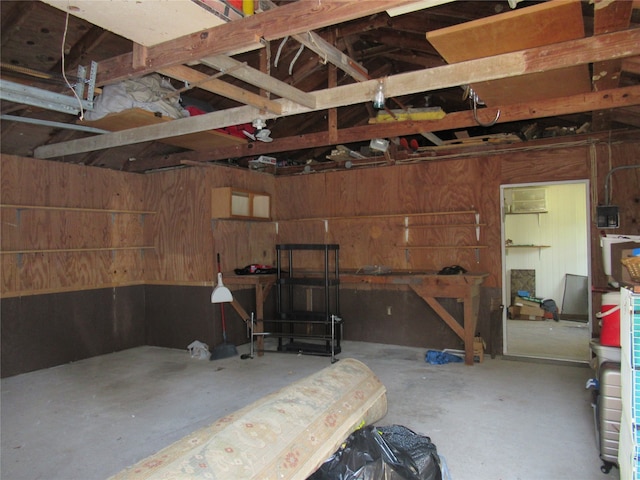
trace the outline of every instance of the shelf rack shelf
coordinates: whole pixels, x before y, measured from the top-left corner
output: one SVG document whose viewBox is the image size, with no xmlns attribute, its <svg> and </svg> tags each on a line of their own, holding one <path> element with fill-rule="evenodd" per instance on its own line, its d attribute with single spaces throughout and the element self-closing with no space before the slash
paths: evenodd
<svg viewBox="0 0 640 480">
<path fill-rule="evenodd" d="M 277 259 L 276 300 L 277 318 L 264 321 L 273 329 L 260 334 L 264 336 L 278 338 L 277 351 L 327 356 L 331 356 L 331 361 L 335 362 L 335 355 L 341 352 L 340 340 L 343 320 L 340 316 L 339 285 L 339 244 L 278 244 L 276 248 Z M 313 255 L 320 255 L 323 266 L 323 271 L 312 273 L 296 267 L 296 261 L 303 251 Z M 319 297 L 314 301 L 313 292 L 319 292 Z"/>
</svg>

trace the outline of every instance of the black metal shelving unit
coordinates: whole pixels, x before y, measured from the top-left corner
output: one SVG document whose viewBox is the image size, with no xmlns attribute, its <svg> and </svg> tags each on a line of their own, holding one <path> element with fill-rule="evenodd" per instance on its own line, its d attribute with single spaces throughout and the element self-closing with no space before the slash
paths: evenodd
<svg viewBox="0 0 640 480">
<path fill-rule="evenodd" d="M 277 318 L 264 321 L 270 328 L 264 335 L 278 338 L 278 351 L 285 352 L 330 356 L 335 362 L 335 355 L 341 352 L 342 320 L 340 314 L 339 281 L 339 244 L 280 244 L 276 246 L 277 259 L 276 302 Z M 300 256 L 306 256 L 305 260 L 314 262 L 322 261 L 323 271 L 302 270 L 296 266 Z M 309 258 L 308 255 L 317 255 L 323 258 Z"/>
</svg>

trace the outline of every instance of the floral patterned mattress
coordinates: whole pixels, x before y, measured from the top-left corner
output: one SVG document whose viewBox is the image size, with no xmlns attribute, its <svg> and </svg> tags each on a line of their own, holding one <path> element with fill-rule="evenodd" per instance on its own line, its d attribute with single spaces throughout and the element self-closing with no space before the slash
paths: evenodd
<svg viewBox="0 0 640 480">
<path fill-rule="evenodd" d="M 113 476 L 110 480 L 165 480 L 200 479 L 229 480 L 258 479 L 263 480 L 306 479 L 337 449 L 352 432 L 363 425 L 375 423 L 387 414 L 386 388 L 366 365 L 356 359 L 344 359 L 259 400 L 187 436 L 166 448 Z"/>
</svg>

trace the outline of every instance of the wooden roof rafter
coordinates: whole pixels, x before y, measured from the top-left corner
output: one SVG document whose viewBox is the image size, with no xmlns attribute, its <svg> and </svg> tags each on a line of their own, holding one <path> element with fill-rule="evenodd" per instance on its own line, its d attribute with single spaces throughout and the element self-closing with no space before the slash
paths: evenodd
<svg viewBox="0 0 640 480">
<path fill-rule="evenodd" d="M 299 135 L 276 139 L 271 143 L 260 143 L 227 147 L 208 152 L 185 152 L 165 155 L 161 158 L 151 158 L 139 159 L 128 167 L 128 171 L 137 172 L 177 166 L 183 161 L 202 163 L 249 156 L 266 155 L 295 150 L 299 150 L 301 144 L 309 148 L 315 148 L 338 144 L 347 144 L 367 140 L 371 138 L 384 138 L 473 127 L 476 123 L 471 111 L 453 112 L 440 120 L 410 121 L 363 125 L 354 127 L 338 129 L 337 138 L 331 139 L 328 132 L 322 132 Z M 640 87 L 635 86 L 604 91 L 576 95 L 572 98 L 542 100 L 532 103 L 509 105 L 501 108 L 502 112 L 501 118 L 506 122 L 517 121 L 620 107 L 626 105 L 640 105 Z M 640 113 L 636 116 L 640 126 Z M 626 110 L 619 108 L 615 112 Z"/>
<path fill-rule="evenodd" d="M 363 81 L 368 80 L 367 69 L 335 47 L 315 32 L 308 31 L 303 33 L 293 34 L 292 37 L 297 41 L 314 52 L 321 58 L 323 63 L 330 63 L 350 75 L 357 81 Z M 278 8 L 271 0 L 260 0 L 261 7 L 271 10 Z"/>
<path fill-rule="evenodd" d="M 143 64 L 134 65 L 133 52 L 122 55 L 100 62 L 96 83 L 100 85 L 114 83 L 123 79 L 146 75 L 167 66 L 196 62 L 203 58 L 237 51 L 250 48 L 261 48 L 263 39 L 268 41 L 306 32 L 380 12 L 392 7 L 412 3 L 413 0 L 382 0 L 359 2 L 344 0 L 323 0 L 318 2 L 299 1 L 268 11 L 259 13 L 242 19 L 146 48 L 146 53 Z"/>
<path fill-rule="evenodd" d="M 640 28 L 565 42 L 453 64 L 391 76 L 386 79 L 387 96 L 391 97 L 452 87 L 488 80 L 558 69 L 570 65 L 591 63 L 605 59 L 622 58 L 640 54 Z M 258 112 L 255 108 L 245 106 L 183 119 L 165 124 L 150 126 L 57 144 L 38 147 L 33 154 L 40 158 L 49 158 L 153 140 L 249 122 L 255 119 Z M 313 92 L 317 103 L 316 110 L 320 110 L 370 101 L 377 83 L 376 79 L 358 84 L 351 84 L 325 90 Z M 307 108 L 280 98 L 283 108 L 283 117 L 312 111 Z M 264 119 L 275 118 L 276 114 L 261 115 Z"/>
</svg>

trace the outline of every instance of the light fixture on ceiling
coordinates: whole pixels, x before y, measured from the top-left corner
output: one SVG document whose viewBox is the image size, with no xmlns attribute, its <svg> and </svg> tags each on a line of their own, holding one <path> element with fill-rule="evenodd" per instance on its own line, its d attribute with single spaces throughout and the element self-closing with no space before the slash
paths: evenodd
<svg viewBox="0 0 640 480">
<path fill-rule="evenodd" d="M 373 107 L 377 109 L 384 109 L 385 105 L 385 86 L 384 79 L 379 79 L 376 88 L 373 100 Z"/>
<path fill-rule="evenodd" d="M 253 122 L 252 125 L 255 129 L 260 130 L 266 127 L 266 123 L 264 119 L 260 118 L 256 118 Z"/>
</svg>

